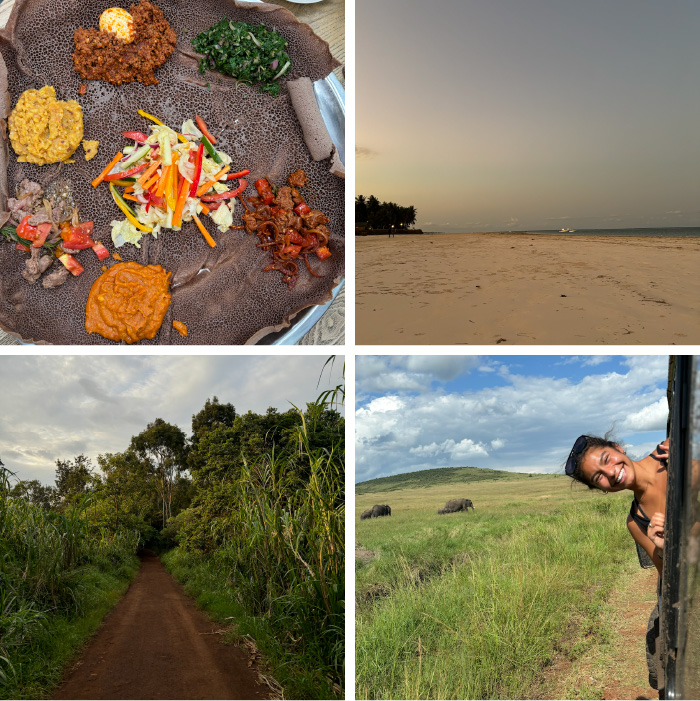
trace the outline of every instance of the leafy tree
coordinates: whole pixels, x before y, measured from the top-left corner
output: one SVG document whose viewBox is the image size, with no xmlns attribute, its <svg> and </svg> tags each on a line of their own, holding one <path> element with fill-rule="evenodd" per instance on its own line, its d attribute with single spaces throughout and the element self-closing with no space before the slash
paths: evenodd
<svg viewBox="0 0 700 701">
<path fill-rule="evenodd" d="M 366 198 L 362 195 L 356 196 L 355 205 L 355 222 L 367 222 L 368 215 L 367 202 Z"/>
<path fill-rule="evenodd" d="M 159 418 L 148 424 L 147 428 L 139 434 L 132 438 L 130 446 L 139 456 L 146 459 L 150 462 L 152 471 L 156 478 L 162 506 L 162 526 L 165 527 L 167 521 L 172 515 L 173 488 L 176 476 L 184 467 L 186 456 L 186 436 L 180 428 Z"/>
<path fill-rule="evenodd" d="M 10 491 L 10 496 L 17 498 L 21 498 L 39 507 L 47 510 L 51 508 L 56 497 L 54 488 L 48 485 L 44 485 L 38 480 L 33 480 L 27 481 L 19 480 Z"/>
<path fill-rule="evenodd" d="M 192 436 L 190 440 L 191 449 L 188 459 L 189 468 L 194 472 L 203 467 L 203 458 L 200 454 L 199 449 L 200 443 L 204 436 L 217 428 L 226 427 L 232 427 L 236 416 L 235 409 L 231 403 L 221 404 L 215 395 L 211 400 L 207 399 L 203 408 L 196 414 L 192 416 Z"/>
<path fill-rule="evenodd" d="M 75 501 L 77 497 L 81 496 L 88 492 L 90 484 L 93 478 L 91 460 L 82 453 L 72 461 L 68 460 L 56 460 L 55 493 L 58 501 L 63 504 Z"/>
</svg>

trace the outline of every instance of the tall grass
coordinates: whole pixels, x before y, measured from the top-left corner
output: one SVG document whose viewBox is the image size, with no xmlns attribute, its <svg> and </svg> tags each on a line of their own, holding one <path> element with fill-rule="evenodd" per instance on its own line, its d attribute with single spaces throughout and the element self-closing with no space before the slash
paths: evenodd
<svg viewBox="0 0 700 701">
<path fill-rule="evenodd" d="M 560 500 L 537 501 L 536 492 L 527 493 L 528 481 L 522 481 L 521 502 L 498 501 L 503 485 L 492 485 L 492 505 L 486 510 L 435 518 L 418 510 L 412 514 L 393 507 L 401 523 L 378 520 L 358 524 L 358 543 L 367 550 L 358 570 L 358 612 L 356 618 L 356 696 L 362 698 L 540 698 L 543 671 L 557 654 L 574 658 L 609 634 L 602 617 L 608 595 L 620 573 L 636 567 L 634 549 L 623 522 L 630 498 L 618 495 L 603 499 L 571 498 L 563 508 Z M 488 486 L 484 486 L 482 502 L 487 498 Z"/>
<path fill-rule="evenodd" d="M 221 546 L 206 557 L 206 568 L 225 582 L 229 594 L 250 614 L 263 620 L 285 647 L 288 657 L 283 664 L 300 667 L 299 674 L 309 681 L 293 691 L 286 687 L 287 695 L 314 697 L 342 696 L 344 672 L 344 455 L 337 448 L 315 449 L 310 448 L 308 418 L 314 416 L 313 408 L 304 415 L 300 410 L 301 424 L 297 432 L 297 450 L 295 455 L 270 453 L 245 462 L 239 478 L 228 487 L 227 518 Z M 193 563 L 203 563 L 205 556 L 184 552 L 182 547 L 178 553 L 164 559 L 182 581 L 195 577 Z M 324 393 L 315 407 L 320 410 L 335 398 Z"/>
<path fill-rule="evenodd" d="M 38 641 L 42 640 L 45 647 L 55 617 L 83 616 L 93 600 L 94 571 L 108 572 L 118 577 L 127 578 L 135 571 L 135 551 L 138 544 L 138 535 L 132 532 L 91 532 L 85 514 L 89 497 L 60 514 L 39 508 L 22 499 L 9 497 L 11 473 L 0 465 L 0 696 L 12 689 L 14 695 L 20 695 L 26 679 L 25 669 L 37 654 Z"/>
</svg>

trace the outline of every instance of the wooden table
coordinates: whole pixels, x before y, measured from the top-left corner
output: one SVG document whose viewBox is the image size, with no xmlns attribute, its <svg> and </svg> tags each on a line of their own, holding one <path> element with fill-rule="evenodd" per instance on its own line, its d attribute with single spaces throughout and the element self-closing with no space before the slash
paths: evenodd
<svg viewBox="0 0 700 701">
<path fill-rule="evenodd" d="M 271 0 L 271 3 L 288 9 L 301 21 L 310 25 L 318 36 L 328 42 L 332 54 L 342 65 L 333 71 L 344 86 L 345 28 L 345 0 L 323 0 L 317 3 L 303 4 L 292 3 L 285 0 Z M 321 319 L 300 341 L 298 345 L 344 345 L 344 317 L 345 301 L 344 290 L 342 290 Z M 6 0 L 0 4 L 0 28 L 5 27 L 15 0 Z M 19 341 L 0 330 L 0 345 L 19 345 Z"/>
</svg>

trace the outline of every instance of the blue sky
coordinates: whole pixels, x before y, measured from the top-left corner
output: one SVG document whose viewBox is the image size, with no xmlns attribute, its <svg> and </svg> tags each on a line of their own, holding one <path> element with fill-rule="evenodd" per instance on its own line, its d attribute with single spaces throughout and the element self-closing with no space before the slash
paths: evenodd
<svg viewBox="0 0 700 701">
<path fill-rule="evenodd" d="M 696 186 L 700 148 L 696 117 L 700 110 L 700 2 L 691 0 L 356 0 L 357 85 L 356 114 L 356 193 L 418 208 L 417 225 L 427 231 L 477 231 L 692 226 L 700 225 Z"/>
<path fill-rule="evenodd" d="M 642 457 L 665 437 L 667 410 L 666 392 L 668 356 L 430 356 L 358 356 L 356 363 L 356 482 L 383 476 L 438 467 L 471 466 L 507 470 L 550 473 L 559 472 L 576 437 L 582 433 L 603 434 L 613 429 L 617 440 L 623 441 L 631 457 Z"/>
<path fill-rule="evenodd" d="M 98 454 L 120 452 L 128 447 L 131 438 L 157 418 L 176 424 L 190 436 L 192 416 L 202 409 L 207 399 L 216 395 L 221 403 L 232 403 L 239 414 L 249 411 L 264 413 L 269 406 L 285 412 L 294 405 L 303 408 L 326 390 L 342 383 L 343 358 L 337 358 L 331 371 L 330 363 L 323 372 L 326 356 L 158 355 L 82 356 L 5 356 L 0 369 L 0 460 L 22 480 L 38 479 L 47 484 L 54 483 L 56 459 L 72 459 L 82 453 L 95 460 Z"/>
</svg>

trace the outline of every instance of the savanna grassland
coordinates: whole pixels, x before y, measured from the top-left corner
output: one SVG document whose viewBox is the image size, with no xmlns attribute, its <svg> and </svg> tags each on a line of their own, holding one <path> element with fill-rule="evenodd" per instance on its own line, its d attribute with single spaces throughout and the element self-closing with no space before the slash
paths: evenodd
<svg viewBox="0 0 700 701">
<path fill-rule="evenodd" d="M 609 599 L 616 586 L 639 572 L 635 549 L 624 522 L 631 498 L 629 493 L 604 495 L 573 484 L 564 476 L 499 473 L 486 480 L 470 481 L 470 476 L 482 472 L 472 468 L 433 470 L 431 486 L 419 472 L 378 482 L 383 491 L 366 492 L 367 485 L 358 485 L 356 501 L 356 694 L 358 698 L 398 699 L 403 698 L 603 698 L 594 680 L 567 690 L 552 675 L 552 664 L 585 659 L 589 661 L 608 649 L 615 634 Z M 436 514 L 449 498 L 471 498 L 477 510 L 443 515 Z M 361 521 L 360 513 L 374 504 L 390 504 L 392 516 Z M 637 641 L 643 660 L 644 640 Z"/>
</svg>

